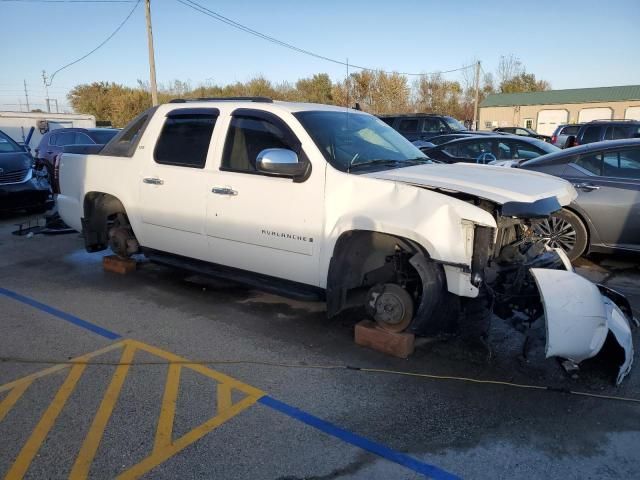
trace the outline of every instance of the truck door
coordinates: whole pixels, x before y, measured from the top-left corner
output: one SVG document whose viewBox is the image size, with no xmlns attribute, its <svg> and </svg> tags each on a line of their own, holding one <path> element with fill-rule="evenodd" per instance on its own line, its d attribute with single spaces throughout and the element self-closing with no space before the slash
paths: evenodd
<svg viewBox="0 0 640 480">
<path fill-rule="evenodd" d="M 206 230 L 212 262 L 311 285 L 317 285 L 323 220 L 324 184 L 324 165 L 314 165 L 309 175 L 303 180 L 271 176 L 258 172 L 255 166 L 256 158 L 263 149 L 282 148 L 296 151 L 300 161 L 309 161 L 298 138 L 286 122 L 273 113 L 243 108 L 234 110 L 230 118 L 219 170 L 212 176 L 207 195 L 207 213 Z"/>
<path fill-rule="evenodd" d="M 144 153 L 140 152 L 136 153 L 143 156 L 140 183 L 140 215 L 145 233 L 145 246 L 159 250 L 190 257 L 205 260 L 208 254 L 207 243 L 204 233 L 206 198 L 206 178 L 204 170 L 209 153 L 214 127 L 220 111 L 212 108 L 182 108 L 170 111 L 162 120 L 162 126 L 156 127 L 160 132 L 155 145 Z"/>
</svg>

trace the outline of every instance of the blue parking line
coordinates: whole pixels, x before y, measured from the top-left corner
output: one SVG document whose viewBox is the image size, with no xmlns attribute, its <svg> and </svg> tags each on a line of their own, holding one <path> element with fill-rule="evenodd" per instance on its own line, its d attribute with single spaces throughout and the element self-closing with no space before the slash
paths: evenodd
<svg viewBox="0 0 640 480">
<path fill-rule="evenodd" d="M 62 311 L 15 292 L 0 287 L 0 294 L 40 310 L 80 327 L 111 340 L 121 338 L 121 336 L 113 332 L 94 324 L 81 319 L 71 314 Z"/>
<path fill-rule="evenodd" d="M 437 480 L 456 480 L 460 478 L 455 475 L 447 472 L 437 467 L 420 461 L 407 455 L 393 450 L 383 445 L 341 428 L 301 410 L 268 396 L 263 396 L 257 401 L 263 405 L 280 412 L 294 419 L 317 429 L 340 440 L 375 454 L 385 459 L 403 466 L 413 471 Z M 30 306 L 111 340 L 122 338 L 121 335 L 62 311 L 10 290 L 0 287 L 0 294 L 12 299 Z"/>
<path fill-rule="evenodd" d="M 407 455 L 393 450 L 383 445 L 356 434 L 343 429 L 301 410 L 268 396 L 263 396 L 257 402 L 278 411 L 294 419 L 302 422 L 338 439 L 368 451 L 388 460 L 403 466 L 416 472 L 437 480 L 454 480 L 460 478 L 435 466 L 420 461 Z"/>
</svg>

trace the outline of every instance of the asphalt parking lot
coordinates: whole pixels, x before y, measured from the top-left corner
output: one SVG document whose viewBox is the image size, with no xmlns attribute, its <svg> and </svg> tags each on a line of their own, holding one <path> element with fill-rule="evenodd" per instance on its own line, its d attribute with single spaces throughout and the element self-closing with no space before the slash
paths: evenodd
<svg viewBox="0 0 640 480">
<path fill-rule="evenodd" d="M 340 479 L 474 478 L 637 478 L 640 474 L 637 445 L 640 440 L 640 403 L 570 395 L 566 393 L 448 379 L 425 378 L 332 367 L 352 366 L 565 388 L 583 392 L 640 399 L 640 374 L 637 366 L 620 387 L 613 387 L 613 371 L 588 360 L 577 374 L 566 374 L 556 360 L 544 360 L 534 348 L 526 357 L 522 352 L 523 333 L 494 323 L 487 345 L 461 338 L 423 340 L 410 360 L 395 359 L 353 344 L 353 326 L 359 319 L 351 313 L 327 322 L 322 304 L 297 302 L 193 276 L 144 262 L 135 273 L 123 276 L 103 271 L 101 254 L 86 254 L 79 234 L 25 237 L 10 234 L 22 217 L 0 216 L 0 401 L 0 473 L 8 478 L 109 478 Z M 640 317 L 640 271 L 636 257 L 600 257 L 578 261 L 580 273 L 625 292 Z"/>
</svg>

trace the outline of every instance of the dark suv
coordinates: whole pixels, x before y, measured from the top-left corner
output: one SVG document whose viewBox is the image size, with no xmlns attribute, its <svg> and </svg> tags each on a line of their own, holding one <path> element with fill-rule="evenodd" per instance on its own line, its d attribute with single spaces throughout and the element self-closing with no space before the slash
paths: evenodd
<svg viewBox="0 0 640 480">
<path fill-rule="evenodd" d="M 470 131 L 461 123 L 452 117 L 443 115 L 425 114 L 405 114 L 401 115 L 380 115 L 379 118 L 400 133 L 410 141 L 423 140 L 429 140 L 430 138 L 444 134 L 465 132 L 474 133 Z"/>
<path fill-rule="evenodd" d="M 574 139 L 569 137 L 567 141 L 567 146 L 582 145 L 607 140 L 611 140 L 635 138 L 640 138 L 640 121 L 636 120 L 596 120 L 582 125 Z"/>
<path fill-rule="evenodd" d="M 54 164 L 54 158 L 58 155 L 62 153 L 65 146 L 74 145 L 78 145 L 105 144 L 119 132 L 119 129 L 107 128 L 62 128 L 49 131 L 42 138 L 38 146 L 34 151 L 34 155 L 39 161 L 44 161 L 45 165 L 49 168 Z"/>
</svg>

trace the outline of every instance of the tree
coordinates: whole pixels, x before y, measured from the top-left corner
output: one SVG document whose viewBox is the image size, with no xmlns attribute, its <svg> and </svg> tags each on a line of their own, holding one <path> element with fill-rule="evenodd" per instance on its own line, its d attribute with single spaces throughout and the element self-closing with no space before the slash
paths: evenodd
<svg viewBox="0 0 640 480">
<path fill-rule="evenodd" d="M 311 77 L 298 80 L 295 85 L 295 90 L 300 101 L 315 103 L 331 104 L 333 101 L 333 85 L 328 74 L 324 73 L 319 74 L 315 74 Z"/>
<path fill-rule="evenodd" d="M 544 80 L 536 80 L 535 74 L 530 74 L 523 72 L 518 75 L 500 83 L 500 91 L 503 93 L 512 93 L 527 92 L 544 91 L 550 89 L 550 84 Z"/>
</svg>

